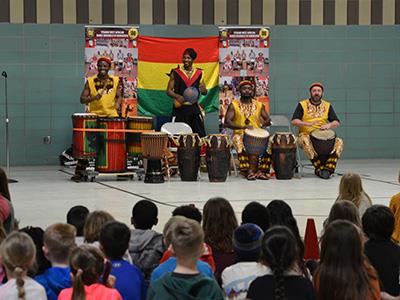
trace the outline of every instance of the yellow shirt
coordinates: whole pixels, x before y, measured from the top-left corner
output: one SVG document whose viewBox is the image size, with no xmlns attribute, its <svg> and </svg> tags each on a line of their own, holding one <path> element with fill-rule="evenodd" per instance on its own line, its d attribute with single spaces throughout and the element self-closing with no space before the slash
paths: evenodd
<svg viewBox="0 0 400 300">
<path fill-rule="evenodd" d="M 320 104 L 316 105 L 312 104 L 310 100 L 306 99 L 299 102 L 303 109 L 303 116 L 302 121 L 307 122 L 320 121 L 320 123 L 312 126 L 304 126 L 300 127 L 300 133 L 304 133 L 309 134 L 316 129 L 319 129 L 321 125 L 329 123 L 328 119 L 328 115 L 330 106 L 330 103 L 322 99 Z"/>
<path fill-rule="evenodd" d="M 392 239 L 397 243 L 400 243 L 400 192 L 392 197 L 390 202 L 389 207 L 392 211 L 394 215 L 395 219 L 395 225 L 394 230 L 392 235 Z"/>
<path fill-rule="evenodd" d="M 96 81 L 97 75 L 88 78 L 88 83 L 91 97 L 94 97 L 100 92 L 103 96 L 98 100 L 93 101 L 89 103 L 89 112 L 97 115 L 101 117 L 118 117 L 118 113 L 115 107 L 115 100 L 117 92 L 119 79 L 117 76 L 108 75 L 111 80 L 110 84 L 105 87 L 100 87 L 96 89 Z"/>
<path fill-rule="evenodd" d="M 235 115 L 234 114 L 233 122 L 237 125 L 242 126 L 249 125 L 255 128 L 261 128 L 261 113 L 263 104 L 253 99 L 252 100 L 251 104 L 244 104 L 239 101 L 241 100 L 235 100 L 231 102 L 233 106 Z M 243 134 L 243 129 L 235 129 L 233 134 Z M 246 119 L 250 120 L 248 124 L 246 124 Z"/>
</svg>

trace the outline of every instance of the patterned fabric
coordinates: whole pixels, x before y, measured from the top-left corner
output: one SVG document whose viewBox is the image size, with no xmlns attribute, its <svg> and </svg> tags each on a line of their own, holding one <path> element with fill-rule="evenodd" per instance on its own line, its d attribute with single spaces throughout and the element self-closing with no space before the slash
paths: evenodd
<svg viewBox="0 0 400 300">
<path fill-rule="evenodd" d="M 234 110 L 235 114 L 232 122 L 238 125 L 241 126 L 249 125 L 254 127 L 252 128 L 261 128 L 261 123 L 260 118 L 263 105 L 262 103 L 252 98 L 252 102 L 244 104 L 239 100 L 234 100 L 232 103 Z M 233 131 L 235 135 L 237 134 L 242 135 L 244 131 L 243 129 L 237 129 Z"/>
<path fill-rule="evenodd" d="M 328 118 L 330 103 L 324 100 L 321 100 L 321 104 L 317 105 L 312 104 L 310 100 L 306 99 L 301 101 L 300 103 L 303 109 L 304 114 L 303 115 L 302 121 L 307 122 L 311 122 L 318 121 L 321 123 L 311 126 L 304 126 L 300 127 L 300 133 L 305 133 L 310 134 L 314 129 L 319 129 L 322 124 L 328 124 Z"/>
<path fill-rule="evenodd" d="M 93 113 L 101 117 L 118 117 L 118 113 L 115 104 L 115 100 L 118 88 L 119 78 L 111 75 L 104 81 L 98 79 L 97 75 L 88 78 L 88 83 L 91 97 L 95 97 L 99 94 L 103 96 L 98 100 L 93 101 L 89 103 L 89 112 Z"/>
</svg>

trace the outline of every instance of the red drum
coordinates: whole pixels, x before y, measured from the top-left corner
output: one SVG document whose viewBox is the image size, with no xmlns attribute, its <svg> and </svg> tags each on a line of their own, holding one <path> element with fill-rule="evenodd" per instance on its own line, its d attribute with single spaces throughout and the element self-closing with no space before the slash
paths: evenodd
<svg viewBox="0 0 400 300">
<path fill-rule="evenodd" d="M 73 134 L 73 157 L 79 159 L 83 159 L 91 157 L 96 157 L 96 132 L 75 131 L 74 129 Z M 97 128 L 97 115 L 90 113 L 74 113 L 72 117 L 73 128 L 82 129 Z"/>
<path fill-rule="evenodd" d="M 96 163 L 96 170 L 100 172 L 107 173 L 126 172 L 126 156 L 127 158 L 125 139 L 125 132 L 111 132 L 99 132 L 98 137 L 98 145 Z M 98 118 L 98 128 L 109 130 L 117 129 L 118 130 L 125 130 L 126 123 L 125 119 L 119 118 Z"/>
</svg>

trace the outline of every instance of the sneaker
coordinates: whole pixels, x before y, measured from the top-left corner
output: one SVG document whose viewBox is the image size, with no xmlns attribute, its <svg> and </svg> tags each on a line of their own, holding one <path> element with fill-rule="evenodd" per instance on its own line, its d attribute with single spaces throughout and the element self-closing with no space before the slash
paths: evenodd
<svg viewBox="0 0 400 300">
<path fill-rule="evenodd" d="M 331 174 L 328 170 L 324 169 L 320 171 L 318 176 L 323 179 L 329 179 Z"/>
</svg>

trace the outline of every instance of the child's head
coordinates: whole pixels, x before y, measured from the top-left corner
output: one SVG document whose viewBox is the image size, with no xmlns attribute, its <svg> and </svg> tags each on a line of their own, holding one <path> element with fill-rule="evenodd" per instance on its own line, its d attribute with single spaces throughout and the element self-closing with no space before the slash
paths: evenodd
<svg viewBox="0 0 400 300">
<path fill-rule="evenodd" d="M 242 212 L 242 222 L 243 224 L 248 223 L 252 223 L 257 225 L 264 231 L 265 231 L 269 228 L 270 224 L 270 218 L 269 213 L 266 207 L 259 203 L 254 201 L 247 204 Z"/>
<path fill-rule="evenodd" d="M 172 212 L 172 216 L 183 216 L 189 219 L 190 219 L 197 221 L 200 225 L 202 220 L 202 215 L 199 209 L 197 208 L 193 205 L 183 205 L 179 207 L 178 207 Z"/>
<path fill-rule="evenodd" d="M 359 207 L 361 199 L 360 197 L 363 190 L 361 179 L 360 175 L 355 173 L 345 173 L 342 177 L 340 182 L 339 189 L 339 195 L 340 199 L 352 201 L 357 207 Z"/>
<path fill-rule="evenodd" d="M 323 226 L 327 226 L 331 223 L 336 220 L 345 220 L 349 221 L 353 223 L 359 227 L 361 227 L 361 223 L 358 209 L 357 208 L 353 202 L 346 200 L 340 200 L 336 202 L 335 202 L 333 206 L 331 208 L 328 218 L 325 225 Z"/>
<path fill-rule="evenodd" d="M 32 266 L 35 260 L 36 253 L 36 249 L 34 244 L 31 238 L 27 234 L 20 232 L 12 232 L 2 243 L 0 246 L 0 254 L 2 263 L 5 268 L 7 273 L 8 279 L 15 278 L 18 292 L 19 299 L 24 299 L 25 293 L 23 276 L 26 271 Z"/>
<path fill-rule="evenodd" d="M 130 236 L 130 230 L 125 224 L 115 221 L 110 221 L 103 225 L 100 235 L 100 244 L 103 251 L 107 258 L 114 260 L 122 258 L 129 246 Z"/>
<path fill-rule="evenodd" d="M 92 243 L 99 240 L 100 232 L 104 224 L 109 221 L 113 221 L 114 219 L 108 212 L 102 211 L 94 211 L 90 213 L 89 214 L 86 219 L 83 232 L 84 234 L 85 241 L 89 243 Z"/>
<path fill-rule="evenodd" d="M 93 246 L 89 245 L 82 245 L 72 250 L 69 259 L 69 263 L 71 271 L 73 278 L 73 290 L 72 299 L 84 299 L 85 292 L 84 289 L 84 285 L 90 285 L 96 283 L 98 283 L 103 272 L 105 264 L 105 259 L 101 251 L 97 248 Z"/>
<path fill-rule="evenodd" d="M 235 213 L 229 201 L 225 199 L 220 197 L 216 197 L 208 200 L 204 206 L 203 213 L 203 227 L 205 235 L 205 240 L 207 244 L 216 249 L 226 252 L 232 252 L 232 236 L 234 231 L 238 226 L 238 225 Z"/>
<path fill-rule="evenodd" d="M 72 249 L 75 245 L 76 229 L 72 225 L 61 223 L 57 223 L 50 226 L 46 229 L 44 233 L 43 240 L 44 245 L 43 250 L 46 257 L 53 263 L 66 264 L 68 261 L 69 254 Z"/>
<path fill-rule="evenodd" d="M 298 248 L 297 244 L 296 239 L 292 232 L 288 227 L 284 226 L 274 226 L 265 232 L 262 240 L 261 251 L 261 259 L 266 265 L 270 267 L 273 272 L 282 275 L 284 271 L 288 270 L 293 267 L 297 259 L 298 255 Z"/>
<path fill-rule="evenodd" d="M 201 255 L 203 249 L 202 245 L 204 241 L 204 234 L 200 224 L 196 221 L 182 217 L 178 218 L 174 217 L 175 218 L 168 228 L 166 235 L 167 240 L 171 243 L 173 252 L 177 259 L 190 259 L 197 260 Z"/>
<path fill-rule="evenodd" d="M 364 233 L 372 240 L 390 240 L 394 229 L 395 220 L 394 216 L 392 212 L 388 207 L 381 205 L 373 205 L 366 210 L 362 217 L 362 225 Z"/>
<path fill-rule="evenodd" d="M 147 200 L 141 200 L 136 203 L 132 209 L 131 223 L 136 229 L 140 229 L 145 230 L 150 229 L 158 223 L 158 209 L 156 205 L 152 202 Z"/>
<path fill-rule="evenodd" d="M 73 207 L 68 211 L 67 216 L 67 223 L 72 225 L 76 228 L 77 232 L 76 236 L 83 236 L 83 230 L 86 218 L 89 213 L 89 209 L 84 206 L 79 205 Z"/>
<path fill-rule="evenodd" d="M 263 230 L 255 224 L 249 223 L 240 225 L 234 232 L 233 237 L 233 246 L 237 261 L 247 261 L 251 262 L 254 261 L 258 261 L 260 257 L 261 246 L 261 242 L 263 234 Z"/>
</svg>

